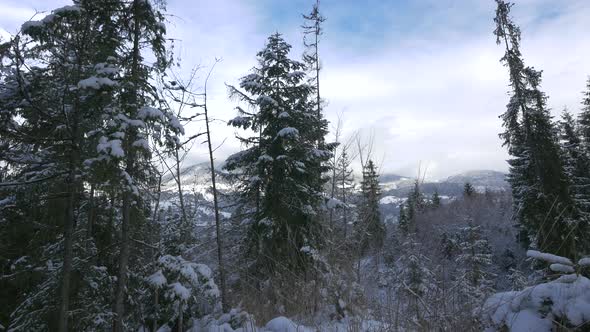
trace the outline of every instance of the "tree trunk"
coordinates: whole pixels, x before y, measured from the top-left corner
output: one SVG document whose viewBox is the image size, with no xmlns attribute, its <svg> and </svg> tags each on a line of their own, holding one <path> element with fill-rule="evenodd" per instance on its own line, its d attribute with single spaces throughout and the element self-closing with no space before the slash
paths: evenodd
<svg viewBox="0 0 590 332">
<path fill-rule="evenodd" d="M 228 309 L 227 296 L 226 290 L 225 269 L 223 257 L 223 250 L 222 248 L 223 244 L 221 234 L 221 230 L 217 191 L 216 186 L 216 177 L 214 163 L 213 153 L 208 115 L 208 111 L 206 103 L 206 90 L 205 92 L 205 104 L 204 108 L 207 138 L 209 154 L 212 186 L 213 194 L 214 208 L 216 227 L 217 249 L 219 269 L 222 309 L 225 313 Z"/>
<path fill-rule="evenodd" d="M 344 232 L 344 240 L 346 240 L 347 236 L 348 224 L 348 220 L 347 215 L 348 211 L 346 203 L 346 190 L 345 186 L 346 182 L 347 167 L 343 164 L 343 168 L 342 173 L 343 171 L 342 180 L 342 194 L 343 212 Z"/>
<path fill-rule="evenodd" d="M 88 219 L 87 232 L 87 241 L 88 245 L 87 248 L 90 249 L 90 242 L 93 238 L 93 230 L 94 226 L 96 209 L 95 208 L 95 197 L 94 199 L 95 193 L 94 184 L 91 184 L 90 190 L 89 205 Z"/>
<path fill-rule="evenodd" d="M 183 329 L 183 302 L 181 299 L 179 302 L 179 311 L 178 326 L 178 331 L 180 332 L 184 332 Z"/>
<path fill-rule="evenodd" d="M 115 302 L 115 319 L 113 329 L 114 332 L 123 332 L 123 318 L 125 311 L 125 305 L 127 274 L 128 263 L 130 250 L 129 241 L 129 231 L 132 199 L 129 190 L 127 190 L 123 193 L 122 210 L 123 208 L 120 243 L 119 268 L 117 283 Z"/>
<path fill-rule="evenodd" d="M 154 307 L 156 312 L 158 311 L 159 307 L 159 289 L 157 288 L 155 288 L 154 303 Z M 157 317 L 154 318 L 153 327 L 153 332 L 156 332 L 158 328 L 158 322 Z"/>
<path fill-rule="evenodd" d="M 74 221 L 75 187 L 72 183 L 75 176 L 73 166 L 68 177 L 70 185 L 65 218 L 64 231 L 64 258 L 62 270 L 62 277 L 60 291 L 60 302 L 58 322 L 58 332 L 68 332 L 68 326 L 69 298 L 72 264 L 73 248 L 73 235 Z"/>
<path fill-rule="evenodd" d="M 132 204 L 134 199 L 131 188 L 126 187 L 123 192 L 123 198 L 120 246 L 119 267 L 115 300 L 115 314 L 113 326 L 113 332 L 124 332 L 123 319 L 125 312 L 126 287 L 130 249 L 129 239 L 130 235 L 130 224 Z M 129 108 L 137 108 L 137 92 L 138 81 L 140 52 L 139 48 L 140 30 L 139 0 L 133 0 L 134 17 L 133 48 L 131 74 L 132 86 L 129 97 Z M 134 170 L 135 155 L 131 146 L 136 137 L 135 129 L 130 127 L 125 142 L 127 155 L 126 166 L 126 172 L 133 180 Z M 132 185 L 132 182 L 126 185 Z"/>
<path fill-rule="evenodd" d="M 179 147 L 175 145 L 175 155 L 174 153 L 175 159 L 175 163 L 176 181 L 178 190 L 179 198 L 179 202 L 181 210 L 181 222 L 184 224 L 188 222 L 185 208 L 183 190 L 182 191 L 181 173 L 180 166 L 181 162 L 178 151 Z"/>
</svg>

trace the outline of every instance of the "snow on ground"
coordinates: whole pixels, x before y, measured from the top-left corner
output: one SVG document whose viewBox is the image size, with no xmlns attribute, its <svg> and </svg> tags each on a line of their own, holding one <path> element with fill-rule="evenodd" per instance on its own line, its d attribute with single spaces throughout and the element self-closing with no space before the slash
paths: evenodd
<svg viewBox="0 0 590 332">
<path fill-rule="evenodd" d="M 385 324 L 372 320 L 364 320 L 344 319 L 341 321 L 327 321 L 311 326 L 302 325 L 297 323 L 286 317 L 281 316 L 273 319 L 268 322 L 262 327 L 257 327 L 253 322 L 245 322 L 243 327 L 233 329 L 226 319 L 214 320 L 205 322 L 197 320 L 195 326 L 188 332 L 281 332 L 315 332 L 319 331 L 326 332 L 338 332 L 359 331 L 374 332 L 387 330 Z"/>
<path fill-rule="evenodd" d="M 555 321 L 566 322 L 574 328 L 590 322 L 590 280 L 582 276 L 572 275 L 565 275 L 553 281 L 526 288 L 521 291 L 514 291 L 498 293 L 489 298 L 485 303 L 483 308 L 484 318 L 490 327 L 486 331 L 493 331 L 507 329 L 514 332 L 524 331 L 545 332 L 552 332 Z"/>
<path fill-rule="evenodd" d="M 398 205 L 405 202 L 408 199 L 404 197 L 389 196 L 385 196 L 380 199 L 379 203 L 384 205 L 387 204 L 396 204 Z"/>
</svg>

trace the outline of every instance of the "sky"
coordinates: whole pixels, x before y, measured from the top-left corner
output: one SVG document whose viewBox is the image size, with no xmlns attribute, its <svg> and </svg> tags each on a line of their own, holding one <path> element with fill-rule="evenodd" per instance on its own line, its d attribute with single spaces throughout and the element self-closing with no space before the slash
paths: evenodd
<svg viewBox="0 0 590 332">
<path fill-rule="evenodd" d="M 504 51 L 495 42 L 493 21 L 495 2 L 491 0 L 322 0 L 320 10 L 327 19 L 320 45 L 320 55 L 323 68 L 320 79 L 322 96 L 326 101 L 325 114 L 334 130 L 338 117 L 341 121 L 344 139 L 358 133 L 366 142 L 372 135 L 375 143 L 373 155 L 382 172 L 413 176 L 426 172 L 426 178 L 439 179 L 467 170 L 484 169 L 507 171 L 507 154 L 498 136 L 502 129 L 499 117 L 508 101 L 508 73 L 499 61 Z M 212 1 L 168 0 L 168 36 L 175 39 L 174 49 L 181 62 L 180 72 L 186 74 L 194 67 L 201 66 L 200 83 L 217 57 L 223 60 L 216 66 L 208 85 L 209 109 L 216 120 L 212 127 L 218 161 L 241 149 L 234 137 L 234 129 L 225 124 L 236 115 L 236 103 L 228 99 L 226 84 L 234 85 L 256 65 L 256 55 L 271 33 L 280 32 L 293 47 L 291 57 L 300 59 L 302 51 L 301 13 L 309 12 L 315 0 L 218 0 Z M 586 80 L 590 74 L 590 0 L 514 0 L 513 17 L 522 30 L 522 51 L 526 64 L 543 70 L 543 89 L 549 97 L 548 104 L 555 116 L 565 107 L 575 114 L 579 111 Z M 0 36 L 17 32 L 21 24 L 37 11 L 46 11 L 71 3 L 64 0 L 0 0 Z M 194 147 L 186 163 L 204 161 L 207 157 L 205 145 Z M 189 132 L 202 130 L 202 123 L 187 128 Z"/>
</svg>

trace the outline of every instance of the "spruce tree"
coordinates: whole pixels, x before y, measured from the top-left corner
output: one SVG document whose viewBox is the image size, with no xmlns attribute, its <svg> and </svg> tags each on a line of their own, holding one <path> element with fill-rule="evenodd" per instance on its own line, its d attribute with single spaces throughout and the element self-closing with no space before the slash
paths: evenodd
<svg viewBox="0 0 590 332">
<path fill-rule="evenodd" d="M 559 124 L 559 134 L 562 157 L 565 173 L 571 184 L 570 189 L 570 194 L 572 198 L 573 206 L 568 222 L 575 227 L 573 236 L 575 240 L 575 244 L 577 252 L 587 252 L 589 242 L 587 238 L 588 224 L 590 220 L 590 174 L 588 170 L 590 169 L 590 161 L 588 157 L 582 150 L 582 142 L 577 125 L 571 113 L 564 109 Z"/>
<path fill-rule="evenodd" d="M 308 70 L 312 72 L 309 79 L 309 83 L 315 86 L 315 106 L 317 110 L 317 115 L 321 117 L 322 110 L 320 90 L 320 71 L 321 69 L 319 53 L 319 38 L 322 34 L 322 28 L 321 26 L 325 19 L 321 14 L 319 10 L 319 0 L 316 0 L 311 12 L 307 15 L 303 15 L 305 22 L 303 26 L 305 51 L 303 56 L 303 60 L 307 65 Z"/>
<path fill-rule="evenodd" d="M 441 203 L 441 198 L 438 192 L 438 190 L 435 190 L 432 197 L 432 205 L 435 209 L 436 208 L 440 207 Z"/>
<path fill-rule="evenodd" d="M 342 202 L 341 215 L 341 226 L 343 229 L 344 237 L 346 238 L 348 234 L 348 225 L 351 220 L 350 210 L 349 206 L 354 196 L 354 181 L 353 170 L 351 166 L 352 161 L 350 160 L 346 149 L 344 149 L 339 157 L 336 170 L 337 178 L 336 185 L 337 189 L 337 193 L 336 197 Z"/>
<path fill-rule="evenodd" d="M 541 72 L 525 66 L 520 50 L 520 29 L 514 23 L 509 15 L 512 5 L 502 0 L 496 0 L 497 6 L 495 21 L 496 25 L 495 33 L 498 44 L 504 44 L 506 53 L 501 60 L 509 69 L 510 85 L 512 90 L 506 112 L 501 116 L 505 130 L 500 136 L 512 157 L 509 161 L 510 171 L 508 179 L 512 188 L 515 216 L 521 230 L 521 238 L 526 246 L 532 241 L 538 248 L 567 256 L 573 254 L 573 242 L 570 233 L 571 225 L 567 224 L 564 217 L 571 213 L 571 200 L 568 193 L 568 186 L 560 158 L 556 134 L 546 102 L 547 96 L 540 90 Z"/>
<path fill-rule="evenodd" d="M 35 199 L 22 203 L 39 202 L 37 210 L 45 216 L 39 223 L 52 225 L 61 231 L 62 237 L 48 231 L 44 241 L 30 244 L 30 252 L 39 254 L 35 263 L 43 265 L 43 260 L 56 261 L 58 268 L 48 268 L 33 297 L 25 299 L 13 314 L 13 324 L 26 328 L 54 329 L 62 332 L 70 329 L 68 317 L 72 301 L 80 307 L 79 297 L 72 298 L 72 283 L 77 281 L 82 293 L 93 279 L 89 274 L 82 280 L 72 280 L 74 273 L 88 267 L 84 262 L 76 259 L 78 255 L 92 253 L 75 251 L 75 246 L 92 239 L 81 237 L 75 228 L 77 224 L 89 228 L 85 218 L 91 211 L 82 208 L 88 197 L 83 184 L 92 181 L 92 173 L 87 169 L 86 160 L 96 154 L 96 142 L 86 135 L 101 128 L 101 116 L 111 99 L 109 93 L 117 83 L 113 79 L 114 66 L 106 59 L 114 50 L 111 38 L 116 39 L 107 29 L 100 31 L 111 12 L 100 2 L 78 1 L 76 5 L 56 9 L 41 21 L 30 21 L 23 24 L 20 35 L 13 39 L 10 50 L 3 54 L 8 60 L 9 74 L 3 78 L 3 93 L 0 101 L 3 111 L 2 135 L 8 142 L 7 150 L 0 153 L 2 159 L 12 170 L 11 179 L 16 187 L 31 185 L 37 188 L 29 191 Z M 38 220 L 39 214 L 24 212 L 32 220 Z M 56 313 L 45 316 L 41 313 L 51 313 L 58 301 Z M 84 314 L 94 312 L 88 307 L 84 307 Z M 76 323 L 83 324 L 84 320 L 78 315 Z M 83 248 L 92 250 L 92 245 L 82 244 Z M 50 316 L 57 316 L 57 322 L 51 321 Z M 25 206 L 15 206 L 31 211 Z M 19 117 L 20 123 L 13 122 Z"/>
<path fill-rule="evenodd" d="M 416 232 L 415 221 L 417 214 L 421 212 L 425 208 L 426 204 L 424 194 L 420 190 L 420 183 L 418 179 L 416 179 L 412 188 L 409 192 L 407 199 L 400 207 L 399 226 L 403 233 L 407 234 Z"/>
<path fill-rule="evenodd" d="M 409 217 L 407 211 L 406 203 L 405 202 L 400 205 L 398 219 L 398 229 L 403 233 L 407 235 L 409 231 L 410 223 Z"/>
<path fill-rule="evenodd" d="M 471 183 L 467 182 L 464 184 L 463 195 L 464 197 L 468 198 L 472 197 L 475 193 L 475 189 Z"/>
<path fill-rule="evenodd" d="M 476 226 L 469 222 L 468 226 L 462 228 L 459 233 L 458 242 L 459 255 L 456 259 L 459 269 L 459 273 L 457 278 L 454 282 L 457 288 L 461 303 L 469 309 L 472 309 L 480 305 L 481 301 L 493 290 L 490 279 L 491 275 L 489 271 L 492 261 L 491 249 L 487 240 L 483 235 L 480 226 Z"/>
<path fill-rule="evenodd" d="M 385 226 L 381 218 L 379 202 L 381 193 L 377 171 L 373 161 L 369 159 L 363 171 L 363 178 L 361 184 L 361 191 L 362 199 L 359 214 L 359 219 L 357 225 L 357 231 L 359 235 L 360 246 L 363 252 L 370 249 L 378 249 L 382 247 L 385 236 Z"/>
<path fill-rule="evenodd" d="M 1 105 L 2 137 L 7 137 L 9 145 L 0 154 L 11 170 L 9 182 L 2 185 L 18 187 L 29 186 L 27 195 L 17 194 L 14 199 L 23 200 L 16 208 L 27 212 L 22 215 L 36 224 L 48 227 L 40 242 L 33 232 L 27 240 L 30 252 L 36 256 L 34 265 L 42 267 L 33 271 L 38 282 L 27 289 L 32 296 L 17 299 L 19 305 L 13 313 L 11 325 L 30 330 L 107 330 L 114 319 L 113 330 L 123 330 L 126 317 L 132 318 L 131 325 L 136 325 L 139 319 L 137 303 L 132 300 L 138 292 L 138 280 L 143 280 L 143 269 L 152 259 L 144 248 L 134 248 L 131 244 L 131 232 L 137 238 L 149 239 L 145 222 L 148 211 L 145 189 L 150 187 L 153 169 L 150 156 L 151 143 L 170 144 L 183 132 L 178 120 L 167 109 L 159 109 L 159 99 L 151 82 L 154 73 L 161 73 L 167 65 L 163 34 L 165 30 L 162 13 L 148 1 L 76 1 L 75 5 L 57 9 L 40 21 L 26 22 L 6 55 L 11 74 L 3 78 Z M 153 62 L 143 62 L 141 50 L 151 53 Z M 38 201 L 37 207 L 31 211 L 30 201 Z M 121 237 L 115 239 L 120 225 Z M 131 304 L 131 310 L 125 310 L 125 304 Z M 114 265 L 117 255 L 120 263 Z M 127 282 L 128 275 L 134 283 Z"/>
<path fill-rule="evenodd" d="M 579 133 L 581 137 L 581 147 L 584 152 L 587 156 L 590 156 L 590 77 L 589 77 L 586 85 L 586 89 L 583 93 L 582 108 L 580 113 L 578 116 Z"/>
<path fill-rule="evenodd" d="M 310 253 L 322 246 L 320 216 L 323 199 L 322 190 L 325 180 L 317 176 L 322 170 L 320 165 L 331 157 L 331 150 L 317 148 L 317 141 L 327 134 L 327 123 L 315 113 L 313 99 L 313 88 L 305 82 L 305 64 L 287 57 L 291 46 L 285 42 L 281 35 L 277 33 L 268 38 L 265 48 L 257 54 L 258 64 L 251 73 L 240 80 L 240 86 L 243 90 L 230 86 L 230 95 L 248 105 L 248 110 L 238 107 L 239 116 L 230 121 L 230 125 L 255 132 L 255 136 L 239 137 L 240 141 L 246 145 L 247 149 L 229 157 L 225 169 L 239 173 L 241 180 L 241 211 L 250 218 L 251 224 L 248 236 L 248 257 L 256 262 L 258 272 L 275 271 L 282 265 L 292 271 L 304 271 L 310 267 L 311 261 Z"/>
<path fill-rule="evenodd" d="M 397 278 L 395 287 L 399 294 L 407 297 L 409 309 L 414 313 L 416 319 L 419 320 L 423 317 L 421 307 L 420 301 L 424 301 L 424 297 L 437 289 L 434 273 L 429 268 L 430 259 L 421 252 L 420 245 L 416 240 L 413 235 L 409 235 L 402 245 L 400 258 L 397 261 Z"/>
</svg>

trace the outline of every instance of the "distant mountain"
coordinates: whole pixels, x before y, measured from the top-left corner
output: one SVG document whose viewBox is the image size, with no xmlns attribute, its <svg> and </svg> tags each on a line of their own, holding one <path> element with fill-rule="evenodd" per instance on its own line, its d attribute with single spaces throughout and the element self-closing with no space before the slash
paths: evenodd
<svg viewBox="0 0 590 332">
<path fill-rule="evenodd" d="M 421 184 L 421 190 L 428 198 L 437 190 L 443 202 L 448 202 L 462 195 L 465 182 L 470 182 L 479 192 L 483 192 L 487 189 L 494 191 L 506 191 L 511 189 L 506 181 L 506 173 L 488 170 L 472 170 L 451 176 L 441 181 L 427 181 Z M 203 220 L 210 221 L 212 214 L 212 196 L 211 192 L 209 163 L 205 162 L 186 166 L 181 169 L 181 176 L 183 191 L 188 202 L 199 202 L 200 207 L 199 216 Z M 383 215 L 388 219 L 397 219 L 399 207 L 405 200 L 414 183 L 415 179 L 392 173 L 380 174 L 382 193 L 380 202 Z M 162 180 L 162 200 L 161 207 L 165 207 L 178 204 L 177 199 L 177 185 L 173 176 L 169 172 Z M 223 176 L 217 177 L 218 190 L 227 193 L 233 189 Z M 229 215 L 230 211 L 223 213 Z"/>
<path fill-rule="evenodd" d="M 462 195 L 465 183 L 470 182 L 478 192 L 484 192 L 485 190 L 498 191 L 506 191 L 511 189 L 506 180 L 506 174 L 501 172 L 486 170 L 472 170 L 451 176 L 444 180 L 440 181 L 434 181 L 421 183 L 420 190 L 429 198 L 436 190 L 439 194 L 443 203 L 450 201 Z M 391 219 L 398 215 L 400 206 L 405 200 L 409 192 L 414 185 L 415 179 L 401 176 L 396 174 L 384 174 L 380 176 L 382 191 L 381 202 L 381 209 L 386 219 Z"/>
<path fill-rule="evenodd" d="M 451 176 L 444 180 L 440 181 L 426 181 L 420 185 L 425 193 L 432 193 L 436 190 L 441 194 L 447 194 L 451 196 L 458 194 L 458 190 L 462 191 L 464 184 L 468 182 L 472 184 L 478 190 L 483 192 L 486 189 L 496 191 L 504 191 L 509 189 L 509 185 L 506 180 L 506 174 L 501 172 L 489 170 L 472 170 Z M 385 173 L 380 176 L 380 183 L 384 191 L 391 191 L 395 193 L 407 193 L 413 187 L 415 179 L 394 174 Z"/>
<path fill-rule="evenodd" d="M 506 174 L 501 172 L 489 170 L 473 170 L 475 171 L 470 171 L 451 176 L 444 182 L 451 183 L 456 183 L 465 184 L 467 181 L 476 187 L 486 187 L 492 189 L 505 189 L 509 186 L 506 180 Z"/>
</svg>

